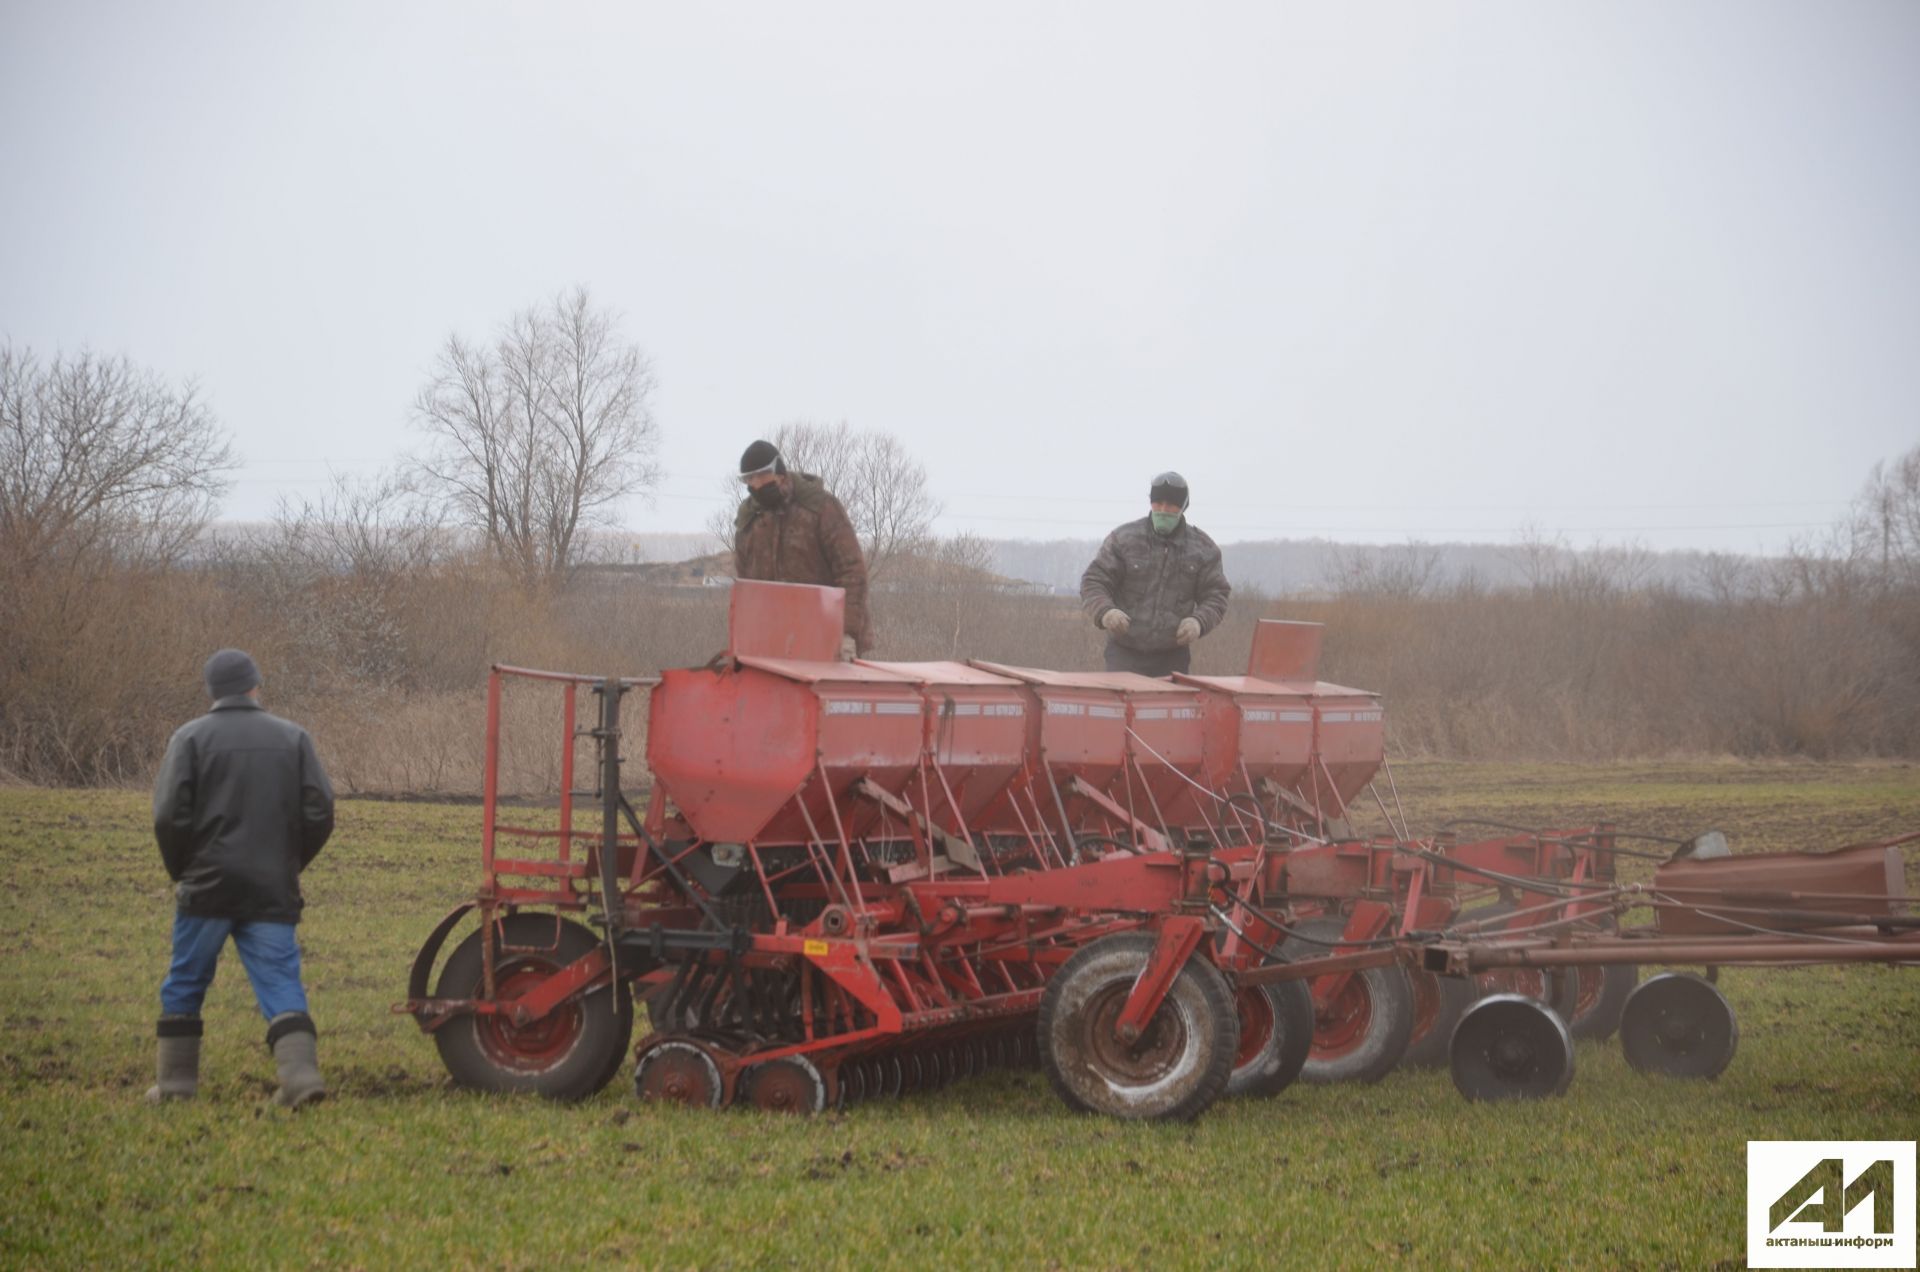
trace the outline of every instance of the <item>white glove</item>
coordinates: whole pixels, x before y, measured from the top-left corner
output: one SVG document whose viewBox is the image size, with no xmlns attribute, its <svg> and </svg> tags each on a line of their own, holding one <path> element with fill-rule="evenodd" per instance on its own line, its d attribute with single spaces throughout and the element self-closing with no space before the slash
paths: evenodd
<svg viewBox="0 0 1920 1272">
<path fill-rule="evenodd" d="M 839 661 L 846 662 L 853 661 L 857 653 L 857 643 L 853 635 L 843 635 L 839 650 Z"/>
<path fill-rule="evenodd" d="M 1131 621 L 1129 616 L 1123 611 L 1115 607 L 1108 610 L 1102 617 L 1101 624 L 1106 630 L 1116 633 L 1124 633 L 1129 630 Z"/>
<path fill-rule="evenodd" d="M 1186 646 L 1198 639 L 1201 633 L 1201 626 L 1196 618 L 1189 616 L 1181 620 L 1177 626 L 1175 635 L 1176 643 L 1181 646 Z"/>
</svg>

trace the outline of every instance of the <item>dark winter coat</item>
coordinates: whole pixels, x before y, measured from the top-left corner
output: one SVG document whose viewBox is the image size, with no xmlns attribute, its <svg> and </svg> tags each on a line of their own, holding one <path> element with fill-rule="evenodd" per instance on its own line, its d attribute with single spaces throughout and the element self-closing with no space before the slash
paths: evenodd
<svg viewBox="0 0 1920 1272">
<path fill-rule="evenodd" d="M 291 924 L 298 921 L 303 904 L 297 877 L 325 845 L 333 826 L 334 796 L 306 730 L 268 713 L 254 699 L 241 695 L 217 700 L 207 714 L 179 728 L 169 742 L 154 791 L 154 832 L 182 914 Z"/>
<path fill-rule="evenodd" d="M 777 510 L 764 508 L 750 497 L 742 501 L 736 516 L 734 552 L 736 577 L 741 579 L 840 587 L 845 592 L 844 629 L 864 655 L 875 645 L 869 610 L 867 569 L 859 540 L 842 505 L 815 475 L 793 474 L 788 504 Z"/>
<path fill-rule="evenodd" d="M 1109 609 L 1118 608 L 1132 620 L 1126 633 L 1109 633 L 1109 641 L 1124 648 L 1146 653 L 1174 648 L 1176 628 L 1183 617 L 1197 618 L 1203 636 L 1215 628 L 1225 615 L 1231 588 L 1223 571 L 1220 551 L 1209 536 L 1183 519 L 1170 535 L 1155 533 L 1149 516 L 1112 530 L 1082 576 L 1081 593 L 1084 611 L 1097 627 Z"/>
</svg>

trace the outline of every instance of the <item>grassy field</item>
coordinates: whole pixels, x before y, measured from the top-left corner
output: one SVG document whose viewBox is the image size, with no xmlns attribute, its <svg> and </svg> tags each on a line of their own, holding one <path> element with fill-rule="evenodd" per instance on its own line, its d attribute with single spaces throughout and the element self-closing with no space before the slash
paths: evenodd
<svg viewBox="0 0 1920 1272">
<path fill-rule="evenodd" d="M 624 1075 L 597 1098 L 572 1108 L 451 1091 L 430 1041 L 390 1010 L 418 941 L 475 880 L 477 808 L 344 802 L 335 841 L 307 878 L 306 967 L 333 1101 L 297 1116 L 271 1105 L 272 1067 L 246 981 L 231 951 L 209 1001 L 201 1100 L 154 1110 L 143 1104 L 172 904 L 139 793 L 0 791 L 0 1266 L 52 1267 L 144 1264 L 553 1267 L 569 1262 L 679 1266 L 951 1264 L 1041 1266 L 1743 1266 L 1744 1142 L 1750 1138 L 1920 1138 L 1920 972 L 1875 968 L 1726 972 L 1721 985 L 1741 1016 L 1741 1050 L 1727 1074 L 1708 1085 L 1646 1079 L 1629 1070 L 1613 1045 L 1581 1044 L 1572 1093 L 1541 1105 L 1489 1107 L 1462 1103 L 1443 1072 L 1397 1072 L 1375 1087 L 1294 1087 L 1272 1102 L 1221 1104 L 1194 1126 L 1128 1125 L 1069 1114 L 1035 1074 L 997 1074 L 914 1099 L 808 1120 L 639 1106 Z M 1582 768 L 1423 764 L 1396 773 L 1416 829 L 1465 814 L 1566 824 L 1608 813 L 1624 825 L 1683 835 L 1718 825 L 1743 849 L 1831 846 L 1920 827 L 1920 771 L 1912 766 L 1641 765 Z"/>
</svg>

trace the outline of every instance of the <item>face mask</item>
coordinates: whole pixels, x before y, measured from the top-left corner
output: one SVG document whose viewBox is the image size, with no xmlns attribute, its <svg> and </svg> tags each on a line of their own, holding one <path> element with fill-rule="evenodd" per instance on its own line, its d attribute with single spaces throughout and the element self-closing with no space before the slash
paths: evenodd
<svg viewBox="0 0 1920 1272">
<path fill-rule="evenodd" d="M 752 499 L 763 509 L 776 510 L 784 506 L 787 501 L 787 493 L 778 482 L 770 482 L 750 491 Z"/>
<path fill-rule="evenodd" d="M 1182 513 L 1167 514 L 1151 511 L 1150 515 L 1153 531 L 1164 536 L 1172 533 L 1181 521 Z"/>
</svg>

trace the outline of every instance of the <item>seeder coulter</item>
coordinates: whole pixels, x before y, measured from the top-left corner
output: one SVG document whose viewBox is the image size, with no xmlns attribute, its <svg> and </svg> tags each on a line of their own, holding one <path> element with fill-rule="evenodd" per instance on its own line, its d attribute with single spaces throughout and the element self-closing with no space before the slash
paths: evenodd
<svg viewBox="0 0 1920 1272">
<path fill-rule="evenodd" d="M 1908 915 L 1901 840 L 1828 854 L 1729 855 L 1717 834 L 1650 851 L 1610 824 L 1463 840 L 1457 827 L 1416 839 L 1375 788 L 1385 769 L 1383 711 L 1373 695 L 1317 681 L 1318 625 L 1262 622 L 1245 677 L 1146 677 L 959 663 L 838 662 L 838 590 L 745 582 L 732 590 L 729 648 L 706 665 L 635 681 L 495 667 L 489 685 L 481 887 L 436 926 L 414 961 L 406 1003 L 460 1086 L 578 1099 L 603 1088 L 627 1059 L 637 997 L 652 1029 L 634 1048 L 634 1085 L 642 1098 L 806 1112 L 937 1086 L 997 1066 L 1038 1064 L 1071 1107 L 1129 1118 L 1193 1118 L 1223 1094 L 1273 1095 L 1298 1078 L 1376 1080 L 1400 1062 L 1446 1064 L 1469 1098 L 1532 1097 L 1566 1089 L 1576 1036 L 1620 1031 L 1627 1058 L 1641 1069 L 1709 1077 L 1729 1061 L 1737 1034 L 1729 1007 L 1706 979 L 1668 974 L 1635 985 L 1635 967 L 1920 960 L 1920 921 Z M 559 693 L 559 809 L 536 825 L 515 825 L 500 790 L 503 692 L 514 683 Z M 629 803 L 622 766 L 623 704 L 647 692 L 645 810 Z M 1357 836 L 1354 807 L 1369 797 L 1391 833 Z M 1649 881 L 1621 882 L 1619 858 L 1656 858 Z M 471 914 L 480 923 L 441 960 L 442 947 Z"/>
</svg>

